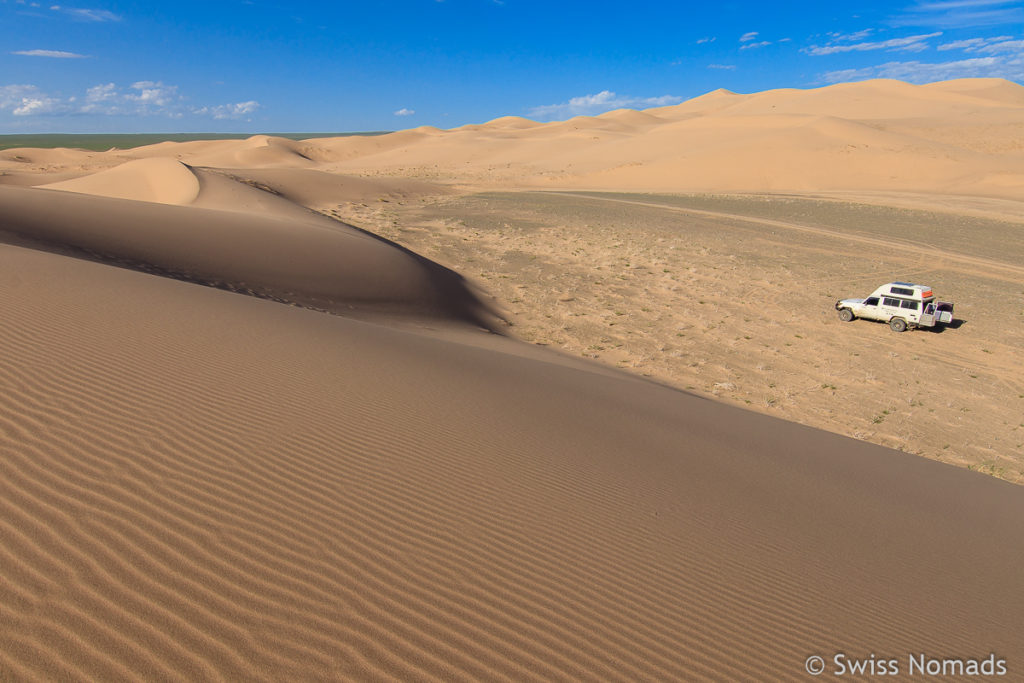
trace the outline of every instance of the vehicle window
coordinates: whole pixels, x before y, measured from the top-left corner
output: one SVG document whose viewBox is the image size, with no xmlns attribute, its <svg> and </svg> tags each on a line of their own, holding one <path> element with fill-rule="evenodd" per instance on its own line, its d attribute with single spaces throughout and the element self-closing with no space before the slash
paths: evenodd
<svg viewBox="0 0 1024 683">
<path fill-rule="evenodd" d="M 882 301 L 884 305 L 888 306 L 897 307 L 897 308 L 901 305 L 898 299 L 887 297 L 883 297 Z"/>
<path fill-rule="evenodd" d="M 897 287 L 891 287 L 890 290 L 891 293 L 900 295 L 913 296 L 914 290 L 905 288 Z"/>
<path fill-rule="evenodd" d="M 879 297 L 870 297 L 865 300 L 864 304 L 870 306 L 877 306 L 879 303 Z"/>
<path fill-rule="evenodd" d="M 908 309 L 917 310 L 919 309 L 918 302 L 916 301 L 903 300 L 900 307 Z"/>
</svg>

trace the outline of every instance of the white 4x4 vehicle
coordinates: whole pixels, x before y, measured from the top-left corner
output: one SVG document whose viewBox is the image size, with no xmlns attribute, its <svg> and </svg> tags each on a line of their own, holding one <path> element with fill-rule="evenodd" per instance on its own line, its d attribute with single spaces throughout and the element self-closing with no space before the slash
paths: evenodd
<svg viewBox="0 0 1024 683">
<path fill-rule="evenodd" d="M 848 322 L 858 318 L 888 322 L 893 331 L 902 332 L 909 328 L 920 327 L 932 327 L 941 323 L 953 323 L 953 303 L 936 300 L 930 287 L 902 282 L 892 282 L 879 287 L 867 299 L 845 299 L 836 302 L 835 307 L 838 311 L 840 320 Z"/>
</svg>

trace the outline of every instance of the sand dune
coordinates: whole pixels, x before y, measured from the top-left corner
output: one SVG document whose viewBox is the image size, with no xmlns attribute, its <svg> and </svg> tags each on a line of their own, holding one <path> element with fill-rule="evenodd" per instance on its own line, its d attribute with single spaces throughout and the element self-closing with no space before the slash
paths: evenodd
<svg viewBox="0 0 1024 683">
<path fill-rule="evenodd" d="M 278 169 L 236 169 L 237 176 L 300 206 L 313 206 L 329 202 L 345 201 L 354 202 L 378 201 L 383 198 L 396 201 L 411 197 L 427 195 L 443 195 L 449 192 L 446 186 L 435 183 L 410 179 L 384 178 L 370 179 L 309 169 L 290 169 L 284 173 Z"/>
<path fill-rule="evenodd" d="M 637 128 L 653 126 L 663 123 L 665 121 L 652 113 L 626 109 L 619 109 L 600 115 L 600 118 L 607 120 L 614 120 L 624 124 L 632 125 Z"/>
<path fill-rule="evenodd" d="M 974 193 L 983 209 L 1011 216 L 1024 196 L 1023 87 L 987 79 L 917 86 L 885 81 L 743 95 L 720 90 L 680 105 L 539 123 L 512 116 L 447 131 L 423 128 L 381 136 L 294 141 L 271 137 L 156 145 L 127 151 L 11 150 L 0 153 L 0 272 L 0 615 L 0 678 L 15 680 L 801 680 L 809 654 L 892 657 L 906 673 L 909 656 L 1005 660 L 1013 678 L 1022 668 L 1024 501 L 1017 486 L 984 475 L 734 407 L 506 337 L 487 297 L 463 276 L 410 250 L 335 219 L 341 207 L 397 225 L 389 207 L 470 187 L 862 191 L 885 202 L 885 192 Z M 653 264 L 678 221 L 713 212 L 683 207 L 660 214 L 665 238 L 625 249 L 638 263 L 621 263 L 624 232 L 607 235 L 610 252 L 580 255 L 605 276 Z M 884 245 L 884 228 L 852 237 L 783 219 L 735 217 L 734 235 L 774 227 L 808 243 L 773 260 L 833 254 L 808 237 Z M 634 213 L 640 201 L 579 195 L 563 222 L 574 227 L 553 249 L 591 250 L 596 204 Z M 681 260 L 693 276 L 681 284 L 667 266 L 653 274 L 677 298 L 723 235 L 700 227 Z M 716 257 L 708 286 L 741 276 L 734 252 Z M 506 247 L 500 256 L 509 271 L 540 268 L 529 253 Z M 642 297 L 624 277 L 592 295 Z M 472 257 L 476 227 L 447 228 Z M 759 280 L 784 312 L 782 294 L 761 262 Z M 1002 223 L 988 222 L 985 247 L 997 255 Z M 523 250 L 539 225 L 529 215 L 517 228 Z M 995 256 L 987 252 L 968 263 L 979 278 Z M 1009 368 L 1015 356 L 994 345 L 993 362 Z M 483 208 L 499 239 L 512 227 Z M 845 272 L 840 283 L 843 287 L 879 273 Z M 1014 282 L 1019 267 L 1003 263 L 999 282 Z M 567 303 L 580 293 L 552 290 L 551 297 Z M 919 274 L 936 266 L 911 258 Z M 438 236 L 418 227 L 425 246 Z"/>
<path fill-rule="evenodd" d="M 484 310 L 457 274 L 354 228 L 303 210 L 304 222 L 288 217 L 154 204 L 146 202 L 87 196 L 47 189 L 0 187 L 4 213 L 0 231 L 10 239 L 64 254 L 81 255 L 109 263 L 281 301 L 354 316 L 380 315 L 445 316 L 484 323 Z"/>
<path fill-rule="evenodd" d="M 491 129 L 498 128 L 523 129 L 535 127 L 542 124 L 532 120 L 517 116 L 508 116 L 495 119 L 486 123 L 484 126 Z"/>
<path fill-rule="evenodd" d="M 260 135 L 244 140 L 165 144 L 101 154 L 65 150 L 49 151 L 6 150 L 0 157 L 0 173 L 59 172 L 88 162 L 91 168 L 112 167 L 135 158 L 172 158 L 194 167 L 319 170 L 340 174 L 414 177 L 458 184 L 510 187 L 645 188 L 661 191 L 805 191 L 828 192 L 858 190 L 953 193 L 1024 199 L 1024 86 L 997 79 L 969 79 L 918 86 L 883 79 L 807 90 L 785 89 L 745 95 L 718 90 L 675 106 L 659 107 L 642 112 L 623 110 L 543 124 L 514 116 L 443 131 L 429 126 L 380 136 L 294 141 Z"/>
<path fill-rule="evenodd" d="M 989 99 L 1002 103 L 1020 106 L 1024 104 L 1024 92 L 1017 84 L 996 78 L 976 78 L 974 79 L 959 79 L 937 82 L 924 85 L 924 89 L 952 92 L 968 95 L 979 98 Z"/>
<path fill-rule="evenodd" d="M 199 195 L 199 181 L 186 165 L 172 159 L 159 157 L 132 161 L 108 170 L 78 178 L 42 185 L 46 188 L 102 196 L 168 204 L 190 204 Z"/>
<path fill-rule="evenodd" d="M 0 249 L 3 436 L 0 440 L 5 606 L 0 653 L 5 674 L 17 678 L 336 678 L 689 680 L 695 678 L 797 678 L 809 652 L 927 653 L 1020 659 L 1016 629 L 1024 610 L 1016 582 L 1024 545 L 1018 521 L 1024 509 L 1018 489 L 993 479 L 699 399 L 638 380 L 506 353 L 495 336 L 442 341 L 67 257 L 7 246 Z"/>
<path fill-rule="evenodd" d="M 346 156 L 330 166 L 337 171 L 376 169 L 388 173 L 412 173 L 429 165 L 454 178 L 481 184 L 497 179 L 504 184 L 601 188 L 642 188 L 667 191 L 791 191 L 894 190 L 1024 197 L 1024 87 L 990 78 L 982 82 L 960 81 L 919 87 L 895 81 L 873 81 L 808 90 L 780 90 L 746 95 L 717 91 L 676 106 L 634 112 L 622 111 L 529 127 L 521 125 L 513 129 L 501 121 L 423 137 L 402 133 L 377 139 L 372 150 L 363 143 L 339 141 L 331 145 L 335 155 Z"/>
<path fill-rule="evenodd" d="M 62 148 L 52 149 L 12 149 L 0 150 L 0 161 L 4 162 L 4 169 L 18 170 L 35 165 L 54 166 L 63 165 L 72 163 L 76 164 L 95 155 L 94 153 Z"/>
<path fill-rule="evenodd" d="M 716 108 L 716 113 L 730 115 L 796 114 L 831 116 L 861 120 L 931 117 L 935 115 L 938 106 L 943 117 L 959 117 L 972 114 L 980 110 L 1002 108 L 1007 102 L 1018 106 L 1024 103 L 1007 96 L 1002 102 L 953 88 L 943 90 L 888 80 L 877 80 L 868 82 L 839 84 L 811 90 L 782 89 L 734 97 L 732 102 L 724 108 Z M 1004 87 L 996 92 L 1013 93 L 1021 87 L 1004 81 Z"/>
<path fill-rule="evenodd" d="M 684 185 L 695 190 L 743 191 L 755 187 L 762 191 L 813 191 L 825 187 L 849 189 L 873 189 L 881 186 L 880 175 L 886 174 L 888 189 L 926 187 L 936 192 L 976 189 L 981 182 L 978 174 L 994 171 L 990 156 L 909 137 L 836 117 L 780 114 L 725 118 L 721 120 L 688 119 L 662 127 L 639 140 L 627 139 L 607 142 L 601 154 L 568 153 L 574 160 L 571 172 L 552 176 L 548 183 L 586 186 L 667 189 Z M 627 148 L 637 150 L 642 159 L 608 168 L 604 153 L 622 159 Z M 1022 169 L 1008 164 L 1000 172 L 1024 180 Z"/>
<path fill-rule="evenodd" d="M 189 159 L 190 164 L 200 166 L 235 167 L 292 167 L 299 168 L 313 166 L 315 162 L 307 156 L 308 152 L 303 146 L 301 142 L 262 135 L 258 135 L 221 149 L 197 154 Z"/>
</svg>

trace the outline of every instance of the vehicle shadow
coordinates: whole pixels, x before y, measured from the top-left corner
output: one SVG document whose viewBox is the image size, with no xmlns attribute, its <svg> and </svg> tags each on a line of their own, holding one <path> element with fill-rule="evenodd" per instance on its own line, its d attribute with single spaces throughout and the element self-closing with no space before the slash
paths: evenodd
<svg viewBox="0 0 1024 683">
<path fill-rule="evenodd" d="M 936 334 L 942 334 L 945 330 L 950 329 L 956 330 L 963 326 L 967 321 L 963 319 L 954 318 L 951 323 L 943 324 L 937 324 L 933 327 L 929 328 L 925 328 Z"/>
</svg>

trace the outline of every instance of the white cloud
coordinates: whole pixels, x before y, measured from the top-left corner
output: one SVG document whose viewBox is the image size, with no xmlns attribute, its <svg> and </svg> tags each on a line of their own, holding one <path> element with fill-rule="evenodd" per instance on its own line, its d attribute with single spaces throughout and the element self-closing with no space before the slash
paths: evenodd
<svg viewBox="0 0 1024 683">
<path fill-rule="evenodd" d="M 895 26 L 925 26 L 954 29 L 967 27 L 1021 23 L 1024 19 L 1024 11 L 1019 0 L 920 0 L 889 22 Z"/>
<path fill-rule="evenodd" d="M 114 22 L 121 21 L 122 17 L 112 12 L 102 9 L 72 8 L 66 7 L 59 5 L 52 5 L 50 9 L 70 16 L 81 21 L 100 22 Z"/>
<path fill-rule="evenodd" d="M 16 116 L 27 116 L 35 114 L 44 114 L 54 112 L 59 103 L 55 100 L 50 98 L 23 98 L 22 104 L 11 111 Z"/>
<path fill-rule="evenodd" d="M 736 70 L 736 65 L 716 64 L 708 64 L 707 68 L 711 69 L 722 70 Z"/>
<path fill-rule="evenodd" d="M 101 84 L 88 88 L 83 96 L 74 95 L 62 97 L 46 94 L 35 85 L 14 85 L 0 86 L 0 112 L 8 112 L 16 116 L 53 115 L 142 116 L 165 116 L 171 118 L 181 118 L 186 115 L 207 116 L 216 119 L 241 119 L 257 111 L 261 106 L 255 99 L 243 102 L 196 107 L 186 107 L 186 98 L 178 93 L 178 87 L 154 81 L 140 81 L 122 89 L 113 83 Z"/>
<path fill-rule="evenodd" d="M 1010 4 L 1016 4 L 1017 0 L 926 0 L 917 2 L 915 9 L 926 11 L 947 11 L 953 9 L 968 9 L 980 7 L 996 6 Z"/>
<path fill-rule="evenodd" d="M 259 102 L 251 100 L 245 102 L 217 105 L 198 108 L 191 110 L 192 114 L 203 116 L 209 115 L 218 120 L 237 120 L 242 119 L 258 110 L 261 106 Z"/>
<path fill-rule="evenodd" d="M 759 32 L 754 31 L 752 32 L 748 32 L 742 35 L 739 39 L 740 42 L 746 42 L 754 40 L 759 34 Z"/>
<path fill-rule="evenodd" d="M 10 54 L 25 56 L 73 59 L 84 58 L 87 56 L 76 53 L 63 51 L 49 50 L 36 49 L 32 50 L 15 51 Z"/>
<path fill-rule="evenodd" d="M 751 49 L 763 47 L 772 44 L 771 41 L 758 41 L 760 42 L 749 43 L 745 44 L 740 47 L 741 50 Z"/>
<path fill-rule="evenodd" d="M 38 114 L 54 113 L 61 108 L 61 102 L 57 99 L 49 96 L 41 91 L 35 85 L 9 85 L 0 87 L 0 112 L 9 111 L 16 116 L 27 116 Z"/>
<path fill-rule="evenodd" d="M 923 63 L 918 61 L 892 62 L 869 67 L 828 72 L 820 76 L 823 83 L 832 83 L 854 81 L 877 78 L 890 78 L 919 84 L 961 78 L 974 78 L 993 77 L 1019 81 L 1024 79 L 1024 54 L 1010 57 L 981 57 L 938 63 Z"/>
<path fill-rule="evenodd" d="M 856 51 L 890 50 L 891 51 L 920 51 L 928 48 L 926 41 L 931 38 L 942 35 L 941 31 L 932 33 L 891 39 L 884 41 L 855 43 L 851 44 L 819 46 L 813 45 L 803 50 L 808 54 L 817 56 Z"/>
<path fill-rule="evenodd" d="M 972 51 L 988 54 L 996 54 L 1004 52 L 1024 52 L 1024 40 L 1007 40 L 1005 41 L 991 44 L 980 47 Z"/>
<path fill-rule="evenodd" d="M 714 42 L 716 39 L 716 37 L 704 37 L 699 39 L 695 42 L 698 44 L 702 44 Z"/>
<path fill-rule="evenodd" d="M 128 93 L 123 96 L 126 100 L 139 103 L 143 107 L 163 108 L 182 99 L 177 92 L 177 86 L 166 85 L 161 82 L 145 81 L 139 81 L 129 86 L 137 93 Z"/>
<path fill-rule="evenodd" d="M 406 108 L 402 108 L 394 112 L 394 116 L 409 116 L 415 114 L 415 110 L 410 109 Z"/>
<path fill-rule="evenodd" d="M 849 42 L 862 40 L 872 34 L 875 30 L 870 28 L 847 34 L 832 32 L 827 35 L 831 38 L 831 42 Z"/>
<path fill-rule="evenodd" d="M 114 83 L 108 83 L 95 86 L 87 90 L 86 95 L 87 102 L 101 102 L 110 100 L 116 98 L 118 94 Z"/>
<path fill-rule="evenodd" d="M 228 105 L 222 105 L 231 116 L 243 116 L 253 113 L 262 106 L 258 101 L 252 100 Z"/>
<path fill-rule="evenodd" d="M 541 119 L 549 119 L 566 118 L 579 115 L 593 115 L 621 108 L 632 108 L 636 109 L 670 105 L 682 102 L 685 98 L 669 95 L 645 98 L 618 95 L 613 92 L 606 90 L 599 93 L 572 98 L 567 102 L 559 104 L 537 106 L 529 110 L 530 117 Z"/>
<path fill-rule="evenodd" d="M 998 42 L 1008 41 L 1012 40 L 1012 36 L 997 36 L 999 37 L 979 38 L 974 38 L 955 41 L 937 46 L 937 50 L 942 51 L 957 49 L 963 50 L 969 52 L 975 51 L 979 48 Z"/>
</svg>

